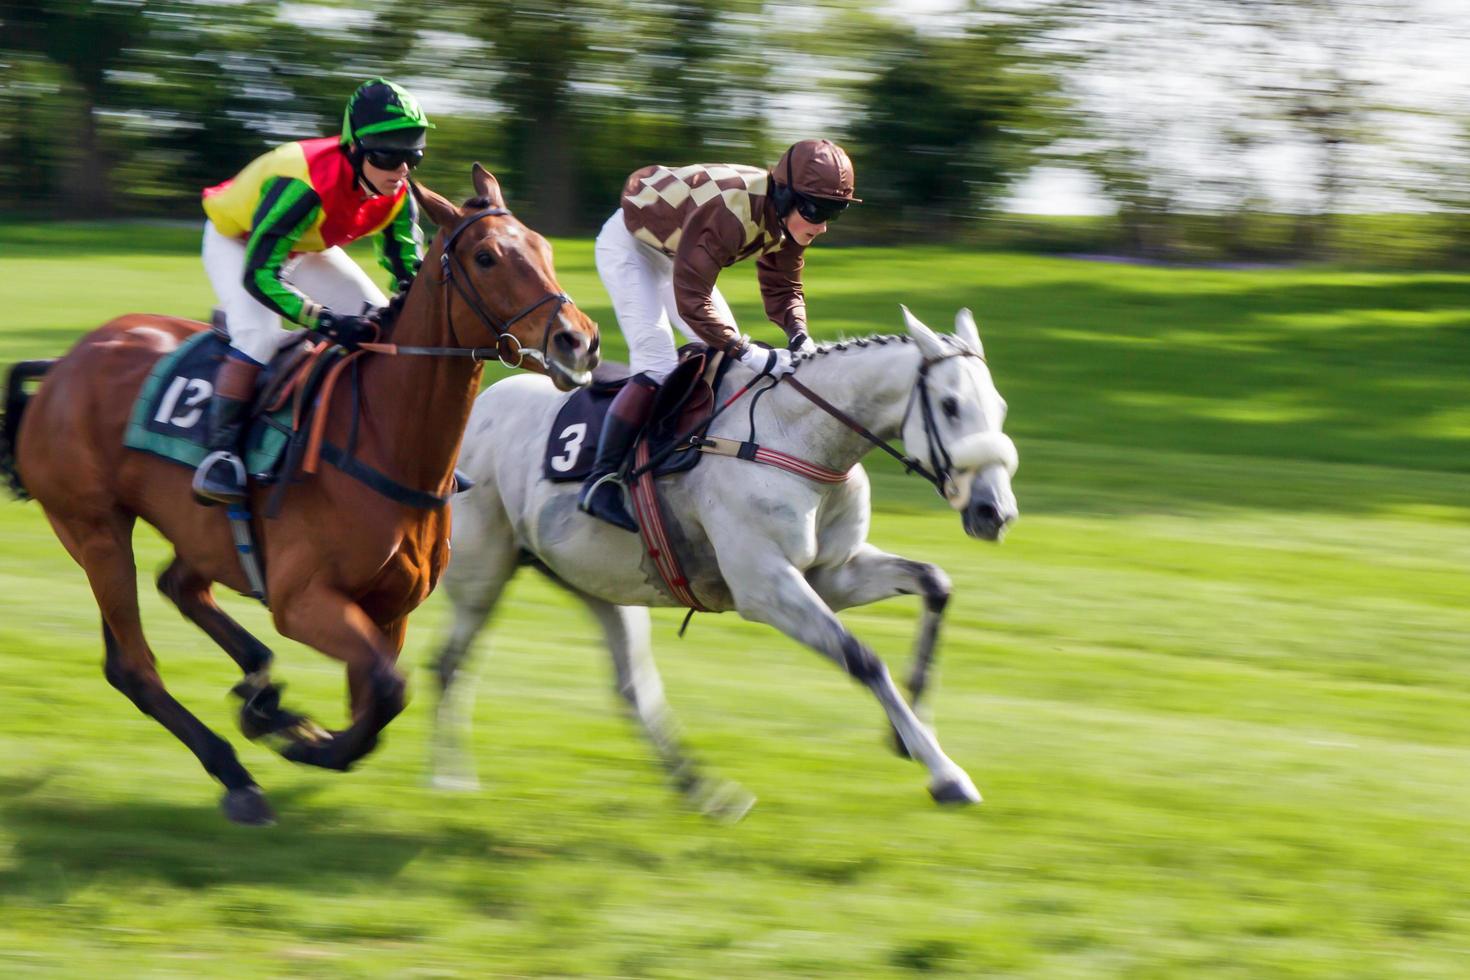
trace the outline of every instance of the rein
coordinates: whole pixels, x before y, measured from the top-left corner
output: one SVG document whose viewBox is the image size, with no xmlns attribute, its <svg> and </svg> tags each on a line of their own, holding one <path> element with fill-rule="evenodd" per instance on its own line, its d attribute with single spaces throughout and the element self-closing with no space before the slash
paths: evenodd
<svg viewBox="0 0 1470 980">
<path fill-rule="evenodd" d="M 907 473 L 917 473 L 933 485 L 941 497 L 947 498 L 954 492 L 953 461 L 939 438 L 928 386 L 928 372 L 933 365 L 952 358 L 968 356 L 984 358 L 973 351 L 957 351 L 935 358 L 926 359 L 920 364 L 918 381 L 910 395 L 900 427 L 900 432 L 906 424 L 915 402 L 915 392 L 921 409 L 929 460 L 928 468 L 916 457 L 905 455 L 802 383 L 792 373 L 781 379 L 817 407 L 901 463 Z"/>
</svg>

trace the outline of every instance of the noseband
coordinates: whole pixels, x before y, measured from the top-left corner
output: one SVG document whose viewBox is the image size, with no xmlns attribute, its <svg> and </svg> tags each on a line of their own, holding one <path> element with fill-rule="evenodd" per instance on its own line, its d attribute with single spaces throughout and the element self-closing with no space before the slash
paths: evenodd
<svg viewBox="0 0 1470 980">
<path fill-rule="evenodd" d="M 549 292 L 508 320 L 499 320 L 484 307 L 475 291 L 464 282 L 469 276 L 459 258 L 454 255 L 454 244 L 469 226 L 481 219 L 510 214 L 504 207 L 488 207 L 464 218 L 444 240 L 444 250 L 440 255 L 440 280 L 455 288 L 444 299 L 444 318 L 454 339 L 454 318 L 449 307 L 456 291 L 495 338 L 495 347 L 436 348 L 444 353 L 451 350 L 462 351 L 475 361 L 487 360 L 491 352 L 505 367 L 518 367 L 529 357 L 545 367 L 551 367 L 547 355 L 547 346 L 551 341 L 551 327 L 564 306 L 572 306 L 572 298 L 562 292 Z M 549 303 L 552 309 L 541 332 L 541 349 L 527 351 L 509 329 Z M 408 353 L 401 348 L 399 353 Z"/>
</svg>

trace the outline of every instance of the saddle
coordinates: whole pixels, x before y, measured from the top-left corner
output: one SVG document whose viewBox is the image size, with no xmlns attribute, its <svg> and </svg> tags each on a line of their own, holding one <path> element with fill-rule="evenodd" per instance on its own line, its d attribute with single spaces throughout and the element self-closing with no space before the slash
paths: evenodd
<svg viewBox="0 0 1470 980">
<path fill-rule="evenodd" d="M 648 424 L 630 449 L 630 457 L 646 444 L 649 458 L 658 458 L 674 441 L 687 437 L 715 408 L 715 394 L 732 360 L 702 344 L 692 342 L 679 350 L 679 363 L 657 390 Z M 553 482 L 583 481 L 591 470 L 604 418 L 611 401 L 630 376 L 626 365 L 600 365 L 591 385 L 568 396 L 552 426 L 544 455 L 543 476 Z M 653 471 L 656 477 L 693 469 L 702 455 L 694 444 L 674 447 Z"/>
<path fill-rule="evenodd" d="M 196 467 L 209 452 L 207 410 L 219 365 L 229 351 L 228 341 L 217 328 L 190 337 L 153 367 L 132 410 L 123 445 L 151 453 L 189 467 Z M 341 351 L 310 341 L 303 332 L 290 340 L 259 375 L 252 403 L 242 456 L 251 479 L 266 483 L 278 480 L 292 437 L 306 429 L 318 392 Z"/>
</svg>

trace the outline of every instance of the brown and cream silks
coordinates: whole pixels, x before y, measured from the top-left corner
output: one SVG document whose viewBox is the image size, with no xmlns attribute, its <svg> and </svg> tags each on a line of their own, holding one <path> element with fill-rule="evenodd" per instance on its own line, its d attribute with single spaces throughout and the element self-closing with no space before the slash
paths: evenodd
<svg viewBox="0 0 1470 980">
<path fill-rule="evenodd" d="M 784 235 L 770 198 L 771 173 L 765 169 L 731 164 L 699 164 L 681 167 L 649 166 L 632 173 L 625 184 L 620 205 L 628 231 L 637 239 L 674 259 L 673 284 L 679 316 L 712 348 L 728 351 L 741 340 L 734 324 L 723 321 L 711 301 L 711 294 L 721 269 L 756 255 L 758 277 L 767 316 L 790 336 L 806 329 L 806 312 L 801 280 L 805 249 Z"/>
</svg>

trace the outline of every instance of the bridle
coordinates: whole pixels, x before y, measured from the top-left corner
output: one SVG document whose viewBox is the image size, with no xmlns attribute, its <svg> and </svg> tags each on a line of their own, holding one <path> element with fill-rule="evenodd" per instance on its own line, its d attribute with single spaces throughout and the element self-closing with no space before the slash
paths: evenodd
<svg viewBox="0 0 1470 980">
<path fill-rule="evenodd" d="M 452 336 L 458 339 L 453 327 L 452 298 L 456 292 L 495 337 L 495 345 L 488 347 L 432 347 L 385 344 L 362 344 L 366 349 L 384 353 L 433 356 L 466 356 L 477 362 L 488 360 L 492 355 L 508 368 L 520 368 L 527 357 L 549 370 L 548 348 L 553 324 L 565 306 L 574 305 L 568 294 L 549 292 L 505 321 L 500 321 L 484 308 L 473 289 L 465 283 L 468 273 L 453 251 L 456 241 L 469 227 L 484 218 L 509 215 L 511 211 L 498 207 L 488 207 L 462 219 L 447 237 L 440 258 L 441 281 L 452 287 L 445 300 L 446 321 Z M 547 304 L 553 304 L 542 331 L 542 341 L 539 349 L 526 349 L 510 331 L 513 326 Z"/>
<path fill-rule="evenodd" d="M 956 357 L 977 357 L 984 363 L 985 357 L 976 351 L 960 349 L 936 357 L 924 359 L 919 366 L 918 380 L 910 394 L 900 426 L 900 433 L 904 429 L 916 403 L 920 408 L 926 443 L 927 467 L 917 457 L 906 455 L 817 394 L 798 380 L 794 373 L 781 379 L 822 410 L 903 464 L 906 473 L 917 473 L 933 485 L 941 497 L 949 500 L 958 490 L 954 477 L 953 459 L 940 438 L 928 384 L 929 371 L 934 365 Z"/>
</svg>

